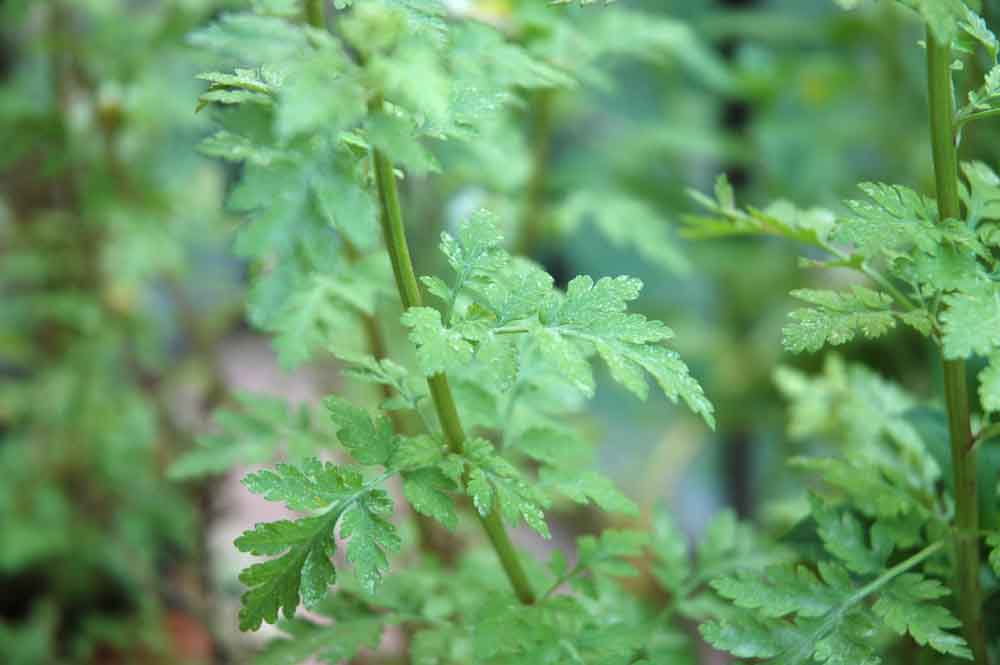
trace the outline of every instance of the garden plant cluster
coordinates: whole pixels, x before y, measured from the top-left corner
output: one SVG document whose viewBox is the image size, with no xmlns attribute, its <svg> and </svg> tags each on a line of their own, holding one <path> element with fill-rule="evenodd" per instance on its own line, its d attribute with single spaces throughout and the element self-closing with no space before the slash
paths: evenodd
<svg viewBox="0 0 1000 665">
<path fill-rule="evenodd" d="M 119 0 L 10 1 L 0 10 L 5 38 L 0 216 L 0 660 L 12 663 L 188 662 L 646 665 L 729 662 L 838 665 L 1000 663 L 1000 189 L 995 123 L 1000 115 L 1000 8 L 980 0 L 761 2 L 742 10 L 626 0 L 184 0 L 142 3 Z M 322 374 L 322 398 L 302 404 L 233 388 L 222 350 L 244 326 L 266 337 L 282 369 Z M 221 477 L 239 471 L 244 492 L 283 507 L 285 518 L 255 521 L 234 540 L 243 568 L 219 573 L 207 526 Z M 666 501 L 662 484 L 702 448 L 716 449 L 718 469 L 698 477 L 730 510 Z M 267 634 L 252 650 L 228 629 Z M 652 431 L 665 442 L 652 450 L 633 444 Z M 179 634 L 207 643 L 196 656 Z"/>
</svg>

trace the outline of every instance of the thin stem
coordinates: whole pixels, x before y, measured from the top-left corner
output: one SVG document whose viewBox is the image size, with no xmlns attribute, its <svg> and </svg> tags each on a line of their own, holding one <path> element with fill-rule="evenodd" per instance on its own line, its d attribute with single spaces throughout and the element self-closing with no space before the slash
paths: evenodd
<svg viewBox="0 0 1000 665">
<path fill-rule="evenodd" d="M 916 309 L 919 307 L 890 282 L 890 280 L 881 273 L 866 263 L 862 263 L 857 268 L 859 271 L 885 290 L 902 306 L 908 309 Z M 819 246 L 840 259 L 847 261 L 851 258 L 850 254 L 839 249 L 835 246 L 829 243 L 823 242 Z"/>
<path fill-rule="evenodd" d="M 444 537 L 445 532 L 436 527 L 428 517 L 419 513 L 414 513 L 414 518 L 424 549 L 435 553 L 442 561 L 449 562 L 455 559 L 450 534 Z M 385 343 L 376 318 L 373 314 L 363 314 L 362 323 L 369 350 L 373 357 L 379 360 L 386 356 Z M 306 20 L 313 28 L 326 29 L 325 8 L 325 0 L 306 0 L 305 8 Z M 402 433 L 407 430 L 406 424 L 398 411 L 393 410 L 388 413 L 395 432 Z M 360 259 L 360 252 L 346 236 L 344 240 L 346 257 L 353 263 Z M 381 389 L 382 397 L 386 399 L 393 397 L 392 387 L 382 384 Z M 419 406 L 414 403 L 414 410 L 427 427 L 428 424 Z"/>
<path fill-rule="evenodd" d="M 955 123 L 955 130 L 960 131 L 966 125 L 974 121 L 994 117 L 1000 115 L 1000 109 L 991 109 L 983 111 L 968 114 L 958 118 Z"/>
<path fill-rule="evenodd" d="M 572 579 L 585 569 L 579 562 L 575 565 L 556 580 L 543 594 L 541 600 L 544 601 L 551 597 L 558 588 Z"/>
<path fill-rule="evenodd" d="M 899 304 L 909 309 L 918 309 L 916 305 L 900 291 L 886 278 L 880 273 L 869 266 L 862 264 L 861 271 L 867 276 L 888 292 Z"/>
<path fill-rule="evenodd" d="M 404 309 L 422 306 L 422 299 L 407 243 L 392 162 L 378 149 L 373 147 L 372 156 L 380 209 L 380 219 L 397 287 Z M 517 596 L 523 604 L 534 604 L 535 595 L 516 551 L 501 521 L 499 507 L 495 504 L 488 515 L 479 519 L 495 550 Z M 464 453 L 465 435 L 446 374 L 440 373 L 426 379 L 447 445 L 452 452 L 460 455 Z M 371 105 L 374 110 L 381 109 L 382 99 L 375 98 Z"/>
<path fill-rule="evenodd" d="M 853 604 L 859 602 L 880 589 L 893 579 L 905 572 L 915 567 L 940 550 L 945 545 L 944 541 L 939 541 L 929 545 L 915 554 L 884 572 L 880 576 L 851 596 L 847 603 Z"/>
<path fill-rule="evenodd" d="M 957 594 L 963 631 L 977 665 L 988 665 L 979 578 L 980 560 L 978 537 L 978 511 L 976 481 L 976 459 L 971 429 L 965 361 L 943 359 L 944 386 L 948 416 L 956 508 L 955 525 L 955 544 L 957 564 Z M 960 218 L 957 158 L 952 122 L 953 108 L 950 45 L 939 42 L 928 28 L 926 41 L 931 138 L 939 216 L 941 220 Z"/>
<path fill-rule="evenodd" d="M 493 331 L 493 334 L 498 335 L 519 334 L 523 333 L 527 333 L 531 331 L 531 329 L 525 326 L 508 326 L 504 327 L 498 328 Z"/>
<path fill-rule="evenodd" d="M 985 441 L 992 439 L 1000 435 L 1000 423 L 993 423 L 987 426 L 986 426 L 977 433 L 974 438 L 974 444 L 978 444 Z"/>
</svg>

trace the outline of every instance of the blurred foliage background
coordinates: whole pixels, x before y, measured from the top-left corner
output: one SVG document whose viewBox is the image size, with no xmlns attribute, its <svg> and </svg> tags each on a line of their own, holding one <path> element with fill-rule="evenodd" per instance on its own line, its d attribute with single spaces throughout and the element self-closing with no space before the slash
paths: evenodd
<svg viewBox="0 0 1000 665">
<path fill-rule="evenodd" d="M 208 133 L 210 112 L 195 113 L 205 58 L 185 37 L 239 0 L 7 0 L 0 8 L 0 530 L 0 660 L 6 663 L 242 663 L 253 646 L 235 632 L 236 570 L 230 536 L 260 518 L 259 507 L 232 487 L 239 473 L 219 473 L 234 463 L 260 463 L 300 454 L 312 444 L 286 435 L 295 423 L 309 422 L 317 397 L 338 388 L 337 368 L 328 354 L 287 372 L 244 308 L 251 265 L 232 254 L 232 237 L 242 218 L 222 205 L 238 171 L 199 155 L 195 147 Z M 784 355 L 779 340 L 791 289 L 826 279 L 796 266 L 799 249 L 779 240 L 690 241 L 682 237 L 682 218 L 698 210 L 687 190 L 709 191 L 717 173 L 727 173 L 741 202 L 761 206 L 778 198 L 836 210 L 860 180 L 883 180 L 931 191 L 920 26 L 891 2 L 871 2 L 848 14 L 826 0 L 621 0 L 609 7 L 553 7 L 540 0 L 453 0 L 451 8 L 505 28 L 575 83 L 525 95 L 474 148 L 440 145 L 441 175 L 410 179 L 403 185 L 416 261 L 430 273 L 439 232 L 479 206 L 496 210 L 515 249 L 543 263 L 555 276 L 635 274 L 647 283 L 640 307 L 677 330 L 676 345 L 718 408 L 719 428 L 713 434 L 660 397 L 640 406 L 606 384 L 586 422 L 600 437 L 602 466 L 646 509 L 667 505 L 692 534 L 723 506 L 778 532 L 802 514 L 800 481 L 782 462 L 794 450 L 848 445 L 834 412 L 879 419 L 900 405 L 875 376 L 846 368 L 858 359 L 921 397 L 930 395 L 928 348 L 908 333 L 844 348 L 845 361 Z M 996 132 L 985 122 L 964 136 L 963 156 L 996 164 Z M 592 530 L 594 515 L 579 510 L 558 515 L 566 535 Z M 240 400 L 265 400 L 273 419 L 266 422 L 239 417 Z M 210 454 L 176 464 L 200 437 L 216 438 Z M 824 371 L 825 403 L 807 404 L 810 377 Z M 799 406 L 789 422 L 787 397 Z"/>
</svg>

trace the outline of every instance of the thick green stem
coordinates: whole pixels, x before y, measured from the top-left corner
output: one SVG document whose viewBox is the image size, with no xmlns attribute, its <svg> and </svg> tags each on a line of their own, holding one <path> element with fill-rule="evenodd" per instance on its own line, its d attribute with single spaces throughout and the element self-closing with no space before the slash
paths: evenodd
<svg viewBox="0 0 1000 665">
<path fill-rule="evenodd" d="M 978 538 L 978 509 L 976 483 L 976 455 L 973 445 L 967 389 L 965 361 L 944 359 L 944 386 L 948 416 L 956 508 L 955 541 L 959 611 L 965 637 L 972 651 L 977 665 L 987 665 L 988 661 L 982 612 L 982 602 L 979 582 L 980 556 Z M 941 220 L 961 218 L 956 147 L 953 129 L 953 110 L 950 45 L 940 42 L 927 30 L 927 56 L 931 138 L 939 215 Z"/>
<path fill-rule="evenodd" d="M 398 290 L 404 309 L 422 306 L 422 299 L 409 251 L 402 218 L 393 166 L 390 160 L 378 148 L 373 148 L 372 155 L 380 208 L 380 219 Z M 494 505 L 493 510 L 485 517 L 479 519 L 496 552 L 518 598 L 524 604 L 535 603 L 535 595 L 516 551 L 501 521 L 498 506 Z M 433 403 L 447 444 L 452 452 L 460 455 L 464 453 L 465 435 L 446 374 L 437 374 L 427 379 Z M 382 107 L 379 99 L 371 105 L 376 109 Z"/>
</svg>

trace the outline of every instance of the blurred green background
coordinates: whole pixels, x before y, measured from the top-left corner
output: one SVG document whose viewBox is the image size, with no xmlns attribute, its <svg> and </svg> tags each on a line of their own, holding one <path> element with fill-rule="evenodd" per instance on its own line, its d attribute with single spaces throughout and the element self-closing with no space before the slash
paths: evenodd
<svg viewBox="0 0 1000 665">
<path fill-rule="evenodd" d="M 242 218 L 223 203 L 239 171 L 198 154 L 196 147 L 211 128 L 210 111 L 194 112 L 204 85 L 194 74 L 214 67 L 185 37 L 224 11 L 243 7 L 239 0 L 7 0 L 0 8 L 0 602 L 0 661 L 7 663 L 243 663 L 255 640 L 235 633 L 238 563 L 231 538 L 271 509 L 246 497 L 229 467 L 297 454 L 293 430 L 340 380 L 332 356 L 321 354 L 291 371 L 278 361 L 259 320 L 245 313 L 248 277 L 256 269 L 232 253 L 232 237 Z M 801 483 L 782 463 L 794 451 L 839 444 L 837 435 L 786 427 L 788 406 L 773 378 L 782 364 L 816 374 L 823 359 L 785 355 L 779 340 L 791 289 L 838 277 L 798 268 L 799 248 L 777 240 L 688 241 L 679 236 L 680 220 L 697 209 L 687 189 L 710 190 L 717 173 L 727 173 L 741 203 L 762 206 L 778 198 L 838 210 L 862 180 L 881 180 L 931 190 L 920 25 L 891 2 L 871 2 L 850 13 L 825 0 L 620 0 L 610 7 L 554 8 L 541 1 L 467 0 L 445 4 L 494 23 L 521 21 L 536 53 L 577 79 L 576 86 L 527 94 L 476 148 L 441 147 L 442 175 L 406 180 L 404 192 L 416 262 L 425 274 L 435 266 L 438 233 L 478 206 L 491 207 L 508 226 L 512 247 L 540 261 L 563 283 L 575 274 L 640 276 L 646 284 L 639 307 L 675 328 L 677 346 L 716 405 L 720 425 L 714 434 L 660 396 L 640 405 L 605 381 L 586 421 L 599 440 L 601 465 L 646 509 L 669 505 L 690 533 L 725 505 L 772 531 L 788 527 L 801 513 Z M 936 364 L 918 338 L 903 331 L 888 341 L 855 343 L 841 352 L 926 397 Z M 207 463 L 216 471 L 192 480 L 175 462 L 206 435 L 234 443 Z M 996 164 L 996 134 L 986 122 L 964 136 L 963 156 Z M 592 529 L 594 516 L 585 511 L 555 515 L 565 534 Z M 267 400 L 268 422 L 238 417 L 238 404 L 246 399 Z M 834 360 L 825 375 L 832 383 L 852 381 Z M 623 9 L 656 17 L 639 23 Z M 537 13 L 563 13 L 554 24 Z"/>
</svg>

